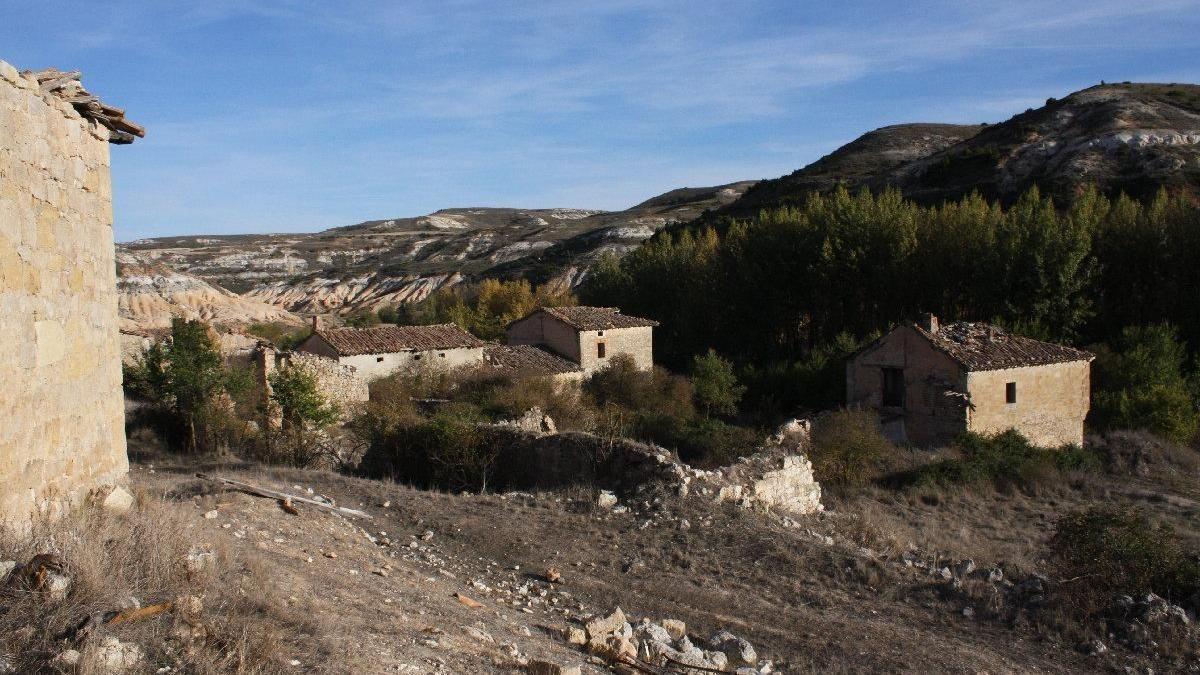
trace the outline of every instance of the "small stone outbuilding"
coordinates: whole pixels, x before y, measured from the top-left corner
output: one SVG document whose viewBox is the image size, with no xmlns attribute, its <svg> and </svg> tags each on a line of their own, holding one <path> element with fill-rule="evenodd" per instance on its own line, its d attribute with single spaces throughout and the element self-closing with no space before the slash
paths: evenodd
<svg viewBox="0 0 1200 675">
<path fill-rule="evenodd" d="M 369 381 L 379 379 L 402 371 L 425 367 L 438 368 L 451 368 L 482 363 L 486 343 L 453 323 L 425 326 L 401 326 L 391 325 L 366 328 L 315 328 L 312 334 L 297 347 L 296 351 L 313 354 L 332 359 L 343 365 L 354 367 L 359 377 Z"/>
<path fill-rule="evenodd" d="M 546 307 L 510 324 L 506 332 L 509 345 L 532 345 L 546 348 L 577 364 L 585 375 L 606 367 L 612 358 L 620 354 L 628 354 L 639 369 L 647 370 L 653 367 L 653 327 L 658 325 L 657 321 L 622 314 L 619 309 L 611 308 L 578 306 L 574 307 Z"/>
<path fill-rule="evenodd" d="M 1082 443 L 1085 419 L 1090 406 L 1090 365 L 1094 355 L 1066 346 L 1015 335 L 989 324 L 961 322 L 941 326 L 935 316 L 925 315 L 918 323 L 897 327 L 853 355 L 846 366 L 847 405 L 878 410 L 885 431 L 891 439 L 927 447 L 949 442 L 966 430 L 986 434 L 1016 429 L 1037 445 L 1048 447 Z"/>
</svg>

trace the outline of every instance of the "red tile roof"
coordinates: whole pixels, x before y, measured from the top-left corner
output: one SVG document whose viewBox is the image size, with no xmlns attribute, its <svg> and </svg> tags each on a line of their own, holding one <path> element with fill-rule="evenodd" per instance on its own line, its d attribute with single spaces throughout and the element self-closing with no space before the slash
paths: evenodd
<svg viewBox="0 0 1200 675">
<path fill-rule="evenodd" d="M 316 335 L 322 338 L 342 356 L 391 353 L 410 351 L 429 351 L 447 349 L 484 347 L 486 343 L 453 323 L 425 326 L 397 326 L 391 325 L 357 329 L 353 328 L 324 329 L 316 331 Z"/>
<path fill-rule="evenodd" d="M 486 348 L 484 352 L 485 362 L 495 370 L 520 377 L 547 376 L 581 371 L 581 367 L 573 362 L 539 347 L 531 345 L 500 345 Z"/>
<path fill-rule="evenodd" d="M 546 307 L 540 310 L 578 330 L 597 330 L 659 326 L 658 322 L 648 319 L 621 314 L 619 309 L 613 308 L 578 306 L 571 307 Z"/>
<path fill-rule="evenodd" d="M 1029 366 L 1044 365 L 1094 359 L 1091 353 L 1066 346 L 1037 340 L 1009 333 L 995 326 L 983 323 L 959 322 L 941 326 L 937 333 L 931 333 L 918 326 L 913 327 L 938 349 L 946 353 L 965 367 L 969 371 L 980 371 Z"/>
</svg>

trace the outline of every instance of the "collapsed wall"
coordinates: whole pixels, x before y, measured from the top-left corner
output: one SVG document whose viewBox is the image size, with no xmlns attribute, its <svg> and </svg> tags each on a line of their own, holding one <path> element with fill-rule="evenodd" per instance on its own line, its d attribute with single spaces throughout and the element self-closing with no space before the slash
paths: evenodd
<svg viewBox="0 0 1200 675">
<path fill-rule="evenodd" d="M 109 168 L 109 142 L 128 142 L 130 134 L 107 128 L 96 118 L 116 110 L 100 104 L 78 86 L 78 74 L 62 74 L 51 83 L 0 61 L 0 318 L 0 409 L 5 415 L 0 427 L 0 527 L 25 528 L 37 512 L 54 516 L 95 489 L 122 479 L 127 469 Z"/>
</svg>

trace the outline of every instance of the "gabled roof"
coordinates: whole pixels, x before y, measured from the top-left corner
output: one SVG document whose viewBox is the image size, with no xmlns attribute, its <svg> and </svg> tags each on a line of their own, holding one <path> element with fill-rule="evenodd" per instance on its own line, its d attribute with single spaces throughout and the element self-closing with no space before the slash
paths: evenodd
<svg viewBox="0 0 1200 675">
<path fill-rule="evenodd" d="M 958 362 L 968 371 L 983 371 L 1019 367 L 1092 360 L 1094 356 L 1089 352 L 1013 334 L 990 324 L 971 322 L 957 322 L 941 326 L 937 331 L 932 333 L 917 325 L 911 326 L 934 346 Z"/>
<path fill-rule="evenodd" d="M 599 330 L 642 327 L 652 327 L 660 325 L 656 321 L 622 314 L 618 308 L 613 308 L 578 306 L 570 307 L 545 307 L 539 310 L 578 330 Z"/>
<path fill-rule="evenodd" d="M 425 326 L 379 326 L 359 329 L 351 328 L 319 329 L 314 333 L 325 340 L 341 356 L 392 353 L 408 351 L 428 351 L 446 349 L 483 347 L 486 343 L 453 323 Z"/>
<path fill-rule="evenodd" d="M 534 345 L 499 345 L 486 348 L 484 352 L 485 362 L 497 371 L 523 377 L 554 375 L 582 371 L 581 367 L 575 363 Z"/>
</svg>

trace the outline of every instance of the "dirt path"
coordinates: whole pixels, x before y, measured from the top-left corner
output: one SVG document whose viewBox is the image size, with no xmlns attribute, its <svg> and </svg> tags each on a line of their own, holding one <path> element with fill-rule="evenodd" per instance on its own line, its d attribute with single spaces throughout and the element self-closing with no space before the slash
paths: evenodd
<svg viewBox="0 0 1200 675">
<path fill-rule="evenodd" d="M 786 528 L 766 518 L 695 498 L 646 511 L 617 514 L 594 508 L 589 494 L 450 495 L 322 472 L 239 466 L 160 465 L 136 464 L 131 473 L 135 487 L 192 505 L 201 528 L 258 554 L 297 612 L 308 612 L 337 627 L 334 639 L 346 661 L 325 668 L 350 672 L 515 672 L 522 657 L 542 658 L 596 673 L 605 672 L 559 636 L 571 619 L 620 606 L 634 618 L 679 618 L 700 639 L 724 628 L 746 637 L 783 672 L 1092 672 L 1100 665 L 1064 646 L 1048 644 L 997 622 L 964 616 L 962 602 L 921 570 L 907 570 L 842 546 L 830 546 L 808 532 L 830 527 L 829 517 L 816 517 L 799 528 Z M 299 516 L 286 514 L 274 501 L 230 491 L 192 477 L 198 469 L 285 491 L 325 496 L 373 515 L 372 521 L 359 521 L 301 504 Z M 549 565 L 562 571 L 563 584 L 549 584 L 540 578 Z M 464 605 L 455 593 L 481 602 L 480 609 Z"/>
</svg>

